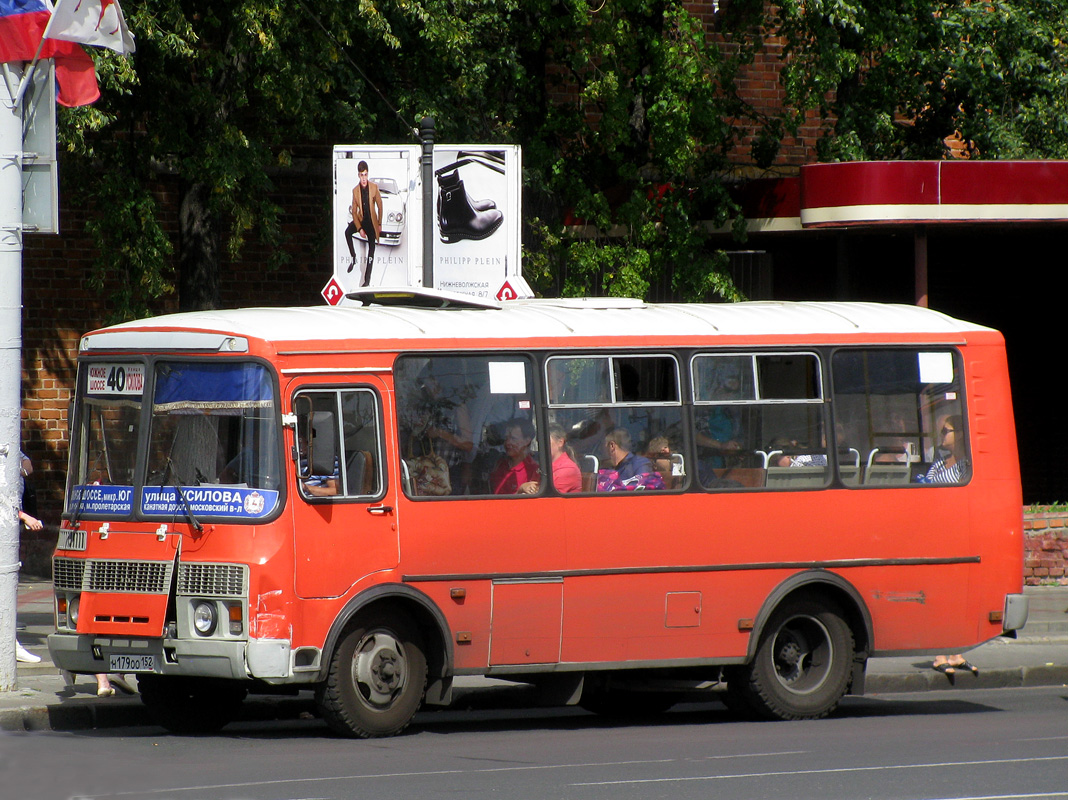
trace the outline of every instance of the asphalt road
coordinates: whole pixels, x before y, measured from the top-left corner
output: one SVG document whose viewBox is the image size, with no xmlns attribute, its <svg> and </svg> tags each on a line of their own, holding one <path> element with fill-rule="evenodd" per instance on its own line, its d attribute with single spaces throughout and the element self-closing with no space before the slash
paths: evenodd
<svg viewBox="0 0 1068 800">
<path fill-rule="evenodd" d="M 847 698 L 835 718 L 805 723 L 736 721 L 719 704 L 687 705 L 651 720 L 621 723 L 573 709 L 450 711 L 420 714 L 412 733 L 389 740 L 360 741 L 335 738 L 316 718 L 233 724 L 216 736 L 176 737 L 155 728 L 118 728 L 74 733 L 34 732 L 0 735 L 0 784 L 5 798 L 133 798 L 148 800 L 298 800 L 382 797 L 425 798 L 573 798 L 577 800 L 787 798 L 906 800 L 951 799 L 1068 798 L 1068 688 L 1045 687 Z"/>
</svg>

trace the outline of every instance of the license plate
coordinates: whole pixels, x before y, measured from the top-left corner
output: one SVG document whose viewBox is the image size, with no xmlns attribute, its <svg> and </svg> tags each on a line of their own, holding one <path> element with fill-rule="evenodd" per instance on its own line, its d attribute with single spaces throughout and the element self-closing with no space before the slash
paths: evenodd
<svg viewBox="0 0 1068 800">
<path fill-rule="evenodd" d="M 114 673 L 154 672 L 156 668 L 156 655 L 143 655 L 109 654 L 109 672 Z"/>
</svg>

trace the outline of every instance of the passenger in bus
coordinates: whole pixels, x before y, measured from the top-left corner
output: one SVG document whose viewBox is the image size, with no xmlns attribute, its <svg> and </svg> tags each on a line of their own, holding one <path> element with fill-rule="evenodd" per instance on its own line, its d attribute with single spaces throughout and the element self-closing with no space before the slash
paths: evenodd
<svg viewBox="0 0 1068 800">
<path fill-rule="evenodd" d="M 925 483 L 945 484 L 960 483 L 966 481 L 970 475 L 970 461 L 967 459 L 962 417 L 958 415 L 950 415 L 943 419 L 940 431 L 939 457 L 920 480 Z"/>
<path fill-rule="evenodd" d="M 631 452 L 632 446 L 631 434 L 623 427 L 612 429 L 606 436 L 604 446 L 606 456 L 619 476 L 620 480 L 626 480 L 637 475 L 655 472 L 652 462 L 644 456 Z"/>
<path fill-rule="evenodd" d="M 549 431 L 552 462 L 553 482 L 557 491 L 563 493 L 577 492 L 581 490 L 581 473 L 579 468 L 567 446 L 567 434 L 561 425 L 550 425 Z"/>
<path fill-rule="evenodd" d="M 738 459 L 733 456 L 741 451 L 742 427 L 737 408 L 728 406 L 714 406 L 706 410 L 702 409 L 696 413 L 695 440 L 698 447 L 698 474 L 700 482 L 706 487 L 717 486 L 723 476 L 715 471 L 738 466 Z"/>
<path fill-rule="evenodd" d="M 470 414 L 464 401 L 465 391 L 454 392 L 455 397 L 447 397 L 442 385 L 428 366 L 421 375 L 420 394 L 424 410 L 422 425 L 422 433 L 430 443 L 426 449 L 431 449 L 447 463 L 449 469 L 452 494 L 467 494 L 465 476 L 469 476 L 468 457 L 474 448 Z"/>
<path fill-rule="evenodd" d="M 773 462 L 768 466 L 789 467 L 826 467 L 828 463 L 826 453 L 802 453 L 796 452 L 803 448 L 797 440 L 784 437 L 780 437 L 772 441 L 769 452 L 777 452 Z"/>
<path fill-rule="evenodd" d="M 535 435 L 534 426 L 528 419 L 517 418 L 510 421 L 505 428 L 504 450 L 505 454 L 496 465 L 490 475 L 490 489 L 493 494 L 515 494 L 520 492 L 520 487 L 531 482 L 537 484 L 540 480 L 540 471 L 537 461 L 530 455 L 530 447 Z"/>
<path fill-rule="evenodd" d="M 329 475 L 312 475 L 302 481 L 305 492 L 313 496 L 336 496 L 338 491 L 339 470 L 335 462 L 335 471 Z"/>
<path fill-rule="evenodd" d="M 338 494 L 338 485 L 340 474 L 340 465 L 336 456 L 333 460 L 333 468 L 330 473 L 326 473 L 327 465 L 323 464 L 313 464 L 309 465 L 306 442 L 302 439 L 300 443 L 300 452 L 298 464 L 302 476 L 319 466 L 319 474 L 313 473 L 301 478 L 301 482 L 305 494 L 322 497 L 327 496 L 334 496 Z"/>
<path fill-rule="evenodd" d="M 652 463 L 655 470 L 659 473 L 667 488 L 671 488 L 673 483 L 671 460 L 671 449 L 669 439 L 664 436 L 655 436 L 650 440 L 646 450 L 646 456 Z"/>
<path fill-rule="evenodd" d="M 580 491 L 582 482 L 580 469 L 566 448 L 567 437 L 566 432 L 561 425 L 553 423 L 548 427 L 552 464 L 553 485 L 559 493 L 571 493 Z M 539 489 L 539 481 L 528 481 L 520 485 L 519 493 L 536 494 Z"/>
</svg>

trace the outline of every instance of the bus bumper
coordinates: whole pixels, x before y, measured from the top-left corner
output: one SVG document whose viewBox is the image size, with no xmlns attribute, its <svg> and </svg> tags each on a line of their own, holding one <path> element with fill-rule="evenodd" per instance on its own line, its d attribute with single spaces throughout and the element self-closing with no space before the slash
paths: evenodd
<svg viewBox="0 0 1068 800">
<path fill-rule="evenodd" d="M 152 669 L 140 671 L 163 675 L 218 678 L 244 680 L 254 677 L 246 667 L 246 641 L 203 641 L 172 639 L 165 640 L 66 633 L 55 633 L 48 636 L 48 647 L 54 665 L 60 669 L 75 673 L 88 674 L 116 672 L 111 667 L 111 655 L 135 658 L 151 656 Z"/>
<path fill-rule="evenodd" d="M 1028 616 L 1028 596 L 1021 594 L 1006 594 L 1003 618 L 1003 631 L 1007 633 L 1022 629 L 1026 623 Z"/>
</svg>

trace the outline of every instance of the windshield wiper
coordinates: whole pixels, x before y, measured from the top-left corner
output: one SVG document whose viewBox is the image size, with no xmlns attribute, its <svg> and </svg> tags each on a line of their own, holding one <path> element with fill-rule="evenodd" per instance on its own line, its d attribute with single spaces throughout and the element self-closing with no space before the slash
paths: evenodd
<svg viewBox="0 0 1068 800">
<path fill-rule="evenodd" d="M 203 530 L 203 526 L 196 517 L 187 498 L 181 486 L 181 481 L 170 457 L 168 456 L 161 482 L 161 489 L 166 479 L 168 472 L 173 476 L 174 480 L 173 485 L 184 509 L 186 517 L 195 530 L 200 534 Z"/>
</svg>

